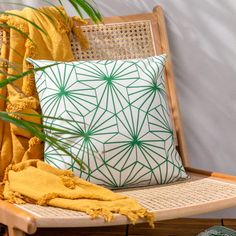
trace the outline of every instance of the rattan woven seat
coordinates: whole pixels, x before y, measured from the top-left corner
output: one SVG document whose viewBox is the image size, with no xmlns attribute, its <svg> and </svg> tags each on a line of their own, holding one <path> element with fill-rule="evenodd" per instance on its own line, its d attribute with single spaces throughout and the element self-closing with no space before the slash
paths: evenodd
<svg viewBox="0 0 236 236">
<path fill-rule="evenodd" d="M 83 53 L 77 41 L 71 35 L 71 45 L 76 59 L 81 60 L 108 59 L 118 59 L 141 58 L 164 53 L 168 53 L 169 59 L 166 68 L 166 74 L 169 102 L 173 122 L 175 130 L 176 145 L 187 171 L 191 177 L 187 180 L 167 185 L 146 187 L 144 188 L 119 190 L 118 192 L 137 199 L 142 205 L 154 213 L 156 221 L 185 217 L 197 214 L 210 212 L 230 207 L 236 206 L 236 177 L 217 173 L 198 170 L 189 167 L 187 152 L 176 93 L 173 73 L 168 42 L 162 8 L 156 7 L 153 13 L 129 16 L 115 17 L 104 18 L 105 24 L 97 25 L 89 24 L 83 27 L 83 31 L 88 38 L 90 43 L 90 49 Z M 36 232 L 37 228 L 74 227 L 94 227 L 101 226 L 130 224 L 126 217 L 117 214 L 113 222 L 107 223 L 101 218 L 92 220 L 89 216 L 83 213 L 62 209 L 50 207 L 44 207 L 30 204 L 20 205 L 13 205 L 0 200 L 0 222 L 8 227 L 10 236 L 17 235 L 32 234 Z"/>
<path fill-rule="evenodd" d="M 157 221 L 175 218 L 178 217 L 195 214 L 202 213 L 202 208 L 211 209 L 212 203 L 217 204 L 219 210 L 221 207 L 221 201 L 225 199 L 234 200 L 236 199 L 236 185 L 230 183 L 222 182 L 214 178 L 206 178 L 202 176 L 192 174 L 191 179 L 173 184 L 135 189 L 131 189 L 120 191 L 125 195 L 135 198 L 145 207 L 155 214 L 155 220 Z M 97 219 L 91 221 L 89 216 L 84 213 L 52 207 L 44 207 L 30 204 L 20 205 L 20 208 L 30 212 L 36 217 L 37 227 L 48 227 L 49 223 L 51 227 L 56 227 L 59 225 L 65 227 L 75 227 L 79 226 L 82 227 L 107 225 L 128 224 L 127 218 L 122 216 L 116 216 L 114 221 L 105 224 L 103 218 Z M 230 200 L 228 206 L 231 206 Z"/>
</svg>

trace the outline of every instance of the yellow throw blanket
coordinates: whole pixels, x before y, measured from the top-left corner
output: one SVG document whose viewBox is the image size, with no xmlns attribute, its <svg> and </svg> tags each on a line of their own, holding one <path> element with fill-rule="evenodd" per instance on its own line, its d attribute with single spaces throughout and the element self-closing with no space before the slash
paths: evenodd
<svg viewBox="0 0 236 236">
<path fill-rule="evenodd" d="M 79 211 L 85 212 L 94 218 L 101 216 L 108 222 L 113 219 L 113 213 L 119 213 L 128 217 L 131 223 L 135 223 L 139 218 L 146 218 L 150 225 L 153 226 L 153 215 L 137 203 L 136 200 L 121 195 L 99 186 L 93 184 L 74 176 L 71 171 L 67 171 L 59 170 L 39 160 L 31 160 L 14 165 L 9 166 L 5 175 L 5 186 L 3 194 L 5 199 L 12 203 L 22 204 L 23 203 L 35 203 L 41 205 L 47 205 Z"/>
<path fill-rule="evenodd" d="M 9 11 L 9 15 L 0 14 L 0 23 L 4 32 L 1 50 L 0 61 L 0 70 L 6 72 L 10 74 L 18 74 L 27 71 L 31 66 L 24 60 L 29 57 L 36 59 L 43 59 L 65 61 L 70 61 L 74 59 L 70 43 L 69 34 L 73 30 L 81 44 L 82 48 L 87 46 L 87 42 L 81 33 L 80 25 L 84 23 L 78 18 L 69 18 L 62 7 L 58 8 L 52 7 L 45 7 L 38 10 L 27 8 L 20 11 L 17 10 Z M 13 125 L 3 122 L 0 118 L 0 183 L 2 179 L 4 171 L 9 164 L 31 159 L 43 159 L 43 148 L 42 143 L 28 132 Z M 0 90 L 0 97 L 7 96 L 10 102 L 7 105 L 4 100 L 0 99 L 0 111 L 21 112 L 35 114 L 39 113 L 39 103 L 34 80 L 32 76 L 27 76 Z M 24 17 L 39 26 L 43 30 L 42 32 L 30 23 L 20 17 Z M 40 120 L 34 117 L 27 117 L 28 120 L 35 122 L 40 122 Z M 0 81 L 6 78 L 5 74 L 0 73 Z M 24 31 L 22 35 L 18 30 Z M 8 26 L 16 27 L 10 29 Z M 29 38 L 24 35 L 25 33 Z M 48 32 L 46 34 L 43 31 Z"/>
</svg>

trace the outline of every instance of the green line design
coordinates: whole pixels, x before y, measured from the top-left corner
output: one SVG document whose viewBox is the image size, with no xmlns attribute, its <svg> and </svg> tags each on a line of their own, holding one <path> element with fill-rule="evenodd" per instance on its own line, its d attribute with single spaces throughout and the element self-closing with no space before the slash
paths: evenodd
<svg viewBox="0 0 236 236">
<path fill-rule="evenodd" d="M 161 55 L 144 59 L 124 60 L 88 61 L 59 63 L 36 73 L 36 84 L 39 95 L 43 115 L 59 117 L 63 119 L 44 119 L 43 122 L 47 125 L 69 130 L 72 134 L 63 134 L 51 131 L 51 135 L 63 142 L 68 151 L 85 163 L 89 167 L 84 170 L 72 159 L 46 143 L 45 148 L 45 161 L 58 168 L 72 170 L 77 175 L 89 181 L 111 188 L 121 188 L 170 183 L 187 177 L 178 153 L 175 148 L 173 130 L 170 118 L 165 87 L 165 79 L 164 75 L 166 56 Z M 36 68 L 56 63 L 55 62 L 40 60 L 35 61 L 30 59 Z"/>
</svg>

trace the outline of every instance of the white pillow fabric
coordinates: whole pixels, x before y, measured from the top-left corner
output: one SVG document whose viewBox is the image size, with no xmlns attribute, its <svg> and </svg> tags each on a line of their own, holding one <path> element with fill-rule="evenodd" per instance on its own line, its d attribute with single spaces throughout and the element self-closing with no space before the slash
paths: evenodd
<svg viewBox="0 0 236 236">
<path fill-rule="evenodd" d="M 53 65 L 35 73 L 35 78 L 43 115 L 67 119 L 67 121 L 55 119 L 44 119 L 42 123 L 72 131 L 76 134 L 51 134 L 69 144 L 68 150 L 85 163 L 87 167 L 84 171 L 73 159 L 45 143 L 45 162 L 62 169 L 70 169 L 77 175 L 91 182 L 112 188 L 146 186 L 173 182 L 187 177 L 180 158 L 174 144 L 173 131 L 169 115 L 165 87 L 164 74 L 166 55 L 161 55 L 143 59 L 65 62 L 58 62 L 28 59 L 36 68 Z"/>
</svg>

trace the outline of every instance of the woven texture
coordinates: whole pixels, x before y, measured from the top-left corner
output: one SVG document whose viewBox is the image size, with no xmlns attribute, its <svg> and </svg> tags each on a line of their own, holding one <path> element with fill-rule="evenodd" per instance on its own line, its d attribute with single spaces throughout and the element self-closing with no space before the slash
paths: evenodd
<svg viewBox="0 0 236 236">
<path fill-rule="evenodd" d="M 89 42 L 89 49 L 85 51 L 82 51 L 80 46 L 73 36 L 72 37 L 71 44 L 74 55 L 77 60 L 90 60 L 119 59 L 142 58 L 149 57 L 155 55 L 155 49 L 152 38 L 152 33 L 150 21 L 141 21 L 139 22 L 121 23 L 101 25 L 93 25 L 83 26 L 82 29 Z"/>
<path fill-rule="evenodd" d="M 146 208 L 150 211 L 157 214 L 162 210 L 169 210 L 180 209 L 186 207 L 195 206 L 199 206 L 217 201 L 228 199 L 235 197 L 236 193 L 236 185 L 228 183 L 220 182 L 220 181 L 208 178 L 200 178 L 191 176 L 193 177 L 190 180 L 173 184 L 137 189 L 118 191 L 120 193 L 132 197 L 136 199 Z M 40 218 L 74 218 L 79 218 L 86 215 L 82 213 L 78 212 L 60 209 L 49 207 L 44 207 L 33 205 L 28 204 L 24 205 L 19 206 Z"/>
<path fill-rule="evenodd" d="M 79 43 L 73 35 L 71 37 L 71 46 L 76 60 L 91 60 L 114 59 L 119 59 L 142 58 L 149 57 L 155 55 L 155 47 L 152 39 L 153 37 L 152 32 L 151 25 L 150 21 L 146 20 L 147 21 L 139 21 L 135 22 L 121 23 L 101 25 L 94 25 L 82 26 L 82 29 L 85 35 L 88 39 L 90 47 L 87 51 L 82 51 Z M 1 43 L 3 34 L 2 30 L 0 30 L 0 50 L 1 48 Z"/>
<path fill-rule="evenodd" d="M 181 208 L 189 206 L 195 206 L 214 201 L 217 201 L 236 196 L 236 185 L 226 183 L 207 178 L 197 179 L 196 180 L 193 176 L 190 181 L 182 182 L 176 184 L 172 184 L 161 187 L 155 187 L 129 191 L 123 192 L 125 195 L 136 198 L 139 202 L 149 210 L 153 212 L 157 212 L 163 209 L 167 210 L 172 209 Z"/>
</svg>

